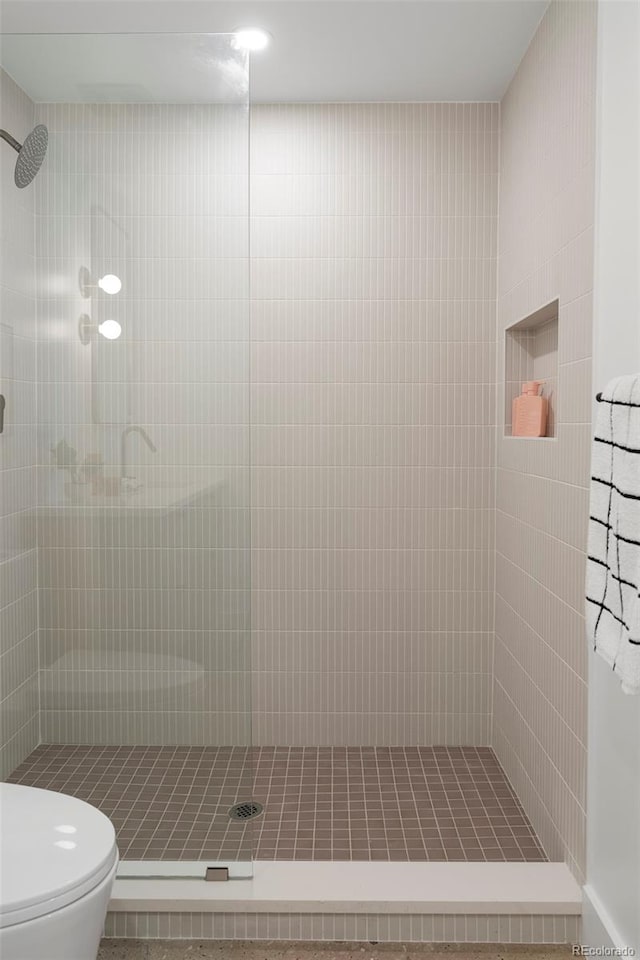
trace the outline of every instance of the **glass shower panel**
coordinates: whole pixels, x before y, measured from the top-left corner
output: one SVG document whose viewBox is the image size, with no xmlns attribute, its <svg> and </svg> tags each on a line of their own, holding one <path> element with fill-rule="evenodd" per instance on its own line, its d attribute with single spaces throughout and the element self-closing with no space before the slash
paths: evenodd
<svg viewBox="0 0 640 960">
<path fill-rule="evenodd" d="M 49 127 L 49 152 L 35 184 L 36 272 L 38 292 L 38 414 L 40 429 L 40 506 L 38 518 L 42 753 L 55 773 L 55 788 L 82 796 L 109 814 L 117 829 L 124 874 L 200 874 L 203 867 L 227 863 L 237 875 L 248 875 L 251 858 L 251 825 L 228 817 L 232 804 L 252 799 L 250 680 L 248 184 L 248 63 L 231 36 L 150 35 L 32 36 L 4 36 L 1 65 L 34 101 L 34 120 Z"/>
</svg>

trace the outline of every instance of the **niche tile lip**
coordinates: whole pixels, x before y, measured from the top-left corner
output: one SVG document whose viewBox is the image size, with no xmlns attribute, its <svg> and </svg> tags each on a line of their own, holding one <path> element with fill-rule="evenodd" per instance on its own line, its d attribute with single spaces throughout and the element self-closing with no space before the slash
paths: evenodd
<svg viewBox="0 0 640 960">
<path fill-rule="evenodd" d="M 505 332 L 509 332 L 517 329 L 524 331 L 538 328 L 553 320 L 557 320 L 559 313 L 560 298 L 558 294 L 541 307 L 531 312 L 523 318 L 508 324 L 504 328 Z"/>
</svg>

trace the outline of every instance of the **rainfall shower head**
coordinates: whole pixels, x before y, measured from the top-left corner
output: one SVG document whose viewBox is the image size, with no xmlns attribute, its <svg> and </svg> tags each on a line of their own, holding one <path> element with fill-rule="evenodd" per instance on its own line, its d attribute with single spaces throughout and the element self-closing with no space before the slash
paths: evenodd
<svg viewBox="0 0 640 960">
<path fill-rule="evenodd" d="M 15 183 L 18 188 L 24 188 L 30 184 L 38 172 L 46 155 L 48 140 L 48 131 L 46 125 L 38 124 L 28 135 L 22 145 L 5 130 L 0 129 L 0 137 L 12 146 L 18 153 L 15 169 L 14 178 Z"/>
</svg>

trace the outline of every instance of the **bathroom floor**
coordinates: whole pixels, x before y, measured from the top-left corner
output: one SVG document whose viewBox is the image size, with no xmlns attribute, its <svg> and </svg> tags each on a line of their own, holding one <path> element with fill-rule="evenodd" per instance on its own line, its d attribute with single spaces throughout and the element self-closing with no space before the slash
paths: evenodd
<svg viewBox="0 0 640 960">
<path fill-rule="evenodd" d="M 121 857 L 130 860 L 195 860 L 240 859 L 421 861 L 430 860 L 546 861 L 546 855 L 492 750 L 485 747 L 298 747 L 118 747 L 75 745 L 40 745 L 7 779 L 80 797 L 102 810 L 115 824 Z M 264 804 L 264 812 L 249 823 L 234 822 L 227 817 L 233 803 L 252 799 Z"/>
</svg>

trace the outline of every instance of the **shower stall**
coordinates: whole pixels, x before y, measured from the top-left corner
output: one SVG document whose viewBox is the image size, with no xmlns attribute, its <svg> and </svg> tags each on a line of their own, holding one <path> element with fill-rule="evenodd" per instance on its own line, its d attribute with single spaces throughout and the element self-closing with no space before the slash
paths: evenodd
<svg viewBox="0 0 640 960">
<path fill-rule="evenodd" d="M 417 861 L 546 861 L 572 857 L 552 828 L 539 838 L 521 802 L 547 822 L 518 757 L 528 734 L 518 708 L 539 689 L 533 679 L 523 694 L 517 654 L 493 658 L 501 637 L 515 631 L 517 601 L 496 601 L 496 580 L 526 595 L 514 519 L 526 498 L 518 458 L 503 423 L 502 350 L 496 343 L 500 104 L 424 103 L 258 105 L 250 110 L 248 60 L 231 35 L 13 35 L 2 39 L 2 124 L 18 142 L 32 128 L 49 130 L 47 155 L 31 184 L 17 192 L 7 164 L 16 160 L 7 143 L 0 167 L 4 220 L 17 233 L 2 338 L 13 344 L 2 446 L 14 482 L 6 545 L 19 617 L 0 773 L 10 780 L 76 795 L 104 810 L 117 828 L 122 877 L 204 877 L 209 867 L 249 878 L 256 860 Z M 503 545 L 496 564 L 496 458 L 503 469 Z"/>
</svg>

